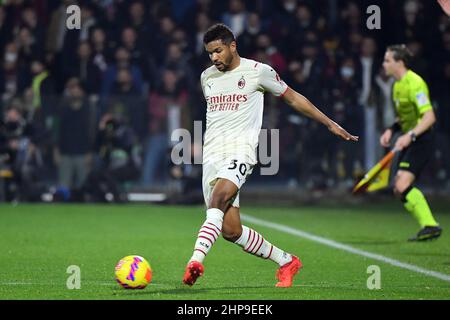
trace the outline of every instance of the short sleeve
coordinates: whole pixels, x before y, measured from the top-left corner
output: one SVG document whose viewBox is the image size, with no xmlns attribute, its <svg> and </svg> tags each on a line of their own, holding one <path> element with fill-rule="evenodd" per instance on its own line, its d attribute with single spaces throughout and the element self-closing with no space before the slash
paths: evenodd
<svg viewBox="0 0 450 320">
<path fill-rule="evenodd" d="M 283 96 L 286 92 L 288 88 L 287 84 L 281 79 L 276 71 L 270 66 L 265 64 L 261 64 L 259 68 L 260 68 L 259 81 L 259 86 L 265 91 L 267 91 L 278 97 Z"/>
<path fill-rule="evenodd" d="M 427 86 L 425 82 L 421 81 L 422 82 L 419 82 L 415 85 L 413 87 L 411 98 L 418 110 L 421 115 L 425 113 L 427 111 L 432 109 L 432 107 L 429 96 L 429 92 Z"/>
<path fill-rule="evenodd" d="M 204 85 L 205 73 L 207 72 L 203 71 L 200 77 L 200 83 L 201 87 L 204 97 L 207 97 L 205 96 Z"/>
</svg>

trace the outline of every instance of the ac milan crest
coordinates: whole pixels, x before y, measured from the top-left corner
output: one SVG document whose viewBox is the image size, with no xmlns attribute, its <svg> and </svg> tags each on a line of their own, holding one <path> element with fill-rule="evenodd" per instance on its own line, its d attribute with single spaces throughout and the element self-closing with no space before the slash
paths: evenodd
<svg viewBox="0 0 450 320">
<path fill-rule="evenodd" d="M 244 77 L 242 76 L 240 80 L 238 82 L 238 87 L 239 89 L 243 89 L 244 88 L 246 83 Z"/>
</svg>

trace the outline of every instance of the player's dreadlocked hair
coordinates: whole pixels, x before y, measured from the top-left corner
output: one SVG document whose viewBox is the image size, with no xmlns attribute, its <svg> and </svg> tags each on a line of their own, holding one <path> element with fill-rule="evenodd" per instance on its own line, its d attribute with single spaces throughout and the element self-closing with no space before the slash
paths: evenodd
<svg viewBox="0 0 450 320">
<path fill-rule="evenodd" d="M 229 27 L 224 24 L 220 23 L 218 23 L 213 25 L 205 32 L 203 40 L 204 44 L 209 44 L 211 41 L 220 40 L 225 44 L 230 46 L 231 42 L 236 41 L 235 37 L 233 33 Z"/>
<path fill-rule="evenodd" d="M 392 45 L 387 48 L 387 50 L 393 52 L 393 57 L 395 61 L 403 61 L 406 67 L 409 68 L 410 64 L 412 60 L 413 56 L 412 52 L 409 50 L 405 44 L 398 44 L 396 45 Z"/>
</svg>

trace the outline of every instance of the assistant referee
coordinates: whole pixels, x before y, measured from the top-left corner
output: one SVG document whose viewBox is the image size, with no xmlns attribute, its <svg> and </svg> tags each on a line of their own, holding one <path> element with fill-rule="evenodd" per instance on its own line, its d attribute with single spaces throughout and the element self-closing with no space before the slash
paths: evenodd
<svg viewBox="0 0 450 320">
<path fill-rule="evenodd" d="M 396 115 L 396 122 L 384 132 L 380 139 L 382 147 L 389 147 L 393 135 L 398 132 L 402 132 L 395 144 L 395 148 L 400 151 L 399 160 L 396 170 L 394 192 L 403 202 L 406 209 L 414 216 L 421 228 L 419 232 L 408 240 L 411 241 L 423 241 L 437 238 L 441 235 L 442 229 L 435 220 L 426 199 L 423 194 L 414 184 L 419 177 L 434 151 L 434 140 L 433 125 L 436 120 L 429 96 L 429 92 L 426 82 L 417 74 L 408 68 L 413 55 L 404 44 L 389 46 L 385 54 L 383 66 L 387 75 L 394 77 L 396 81 L 393 87 L 393 97 Z"/>
</svg>

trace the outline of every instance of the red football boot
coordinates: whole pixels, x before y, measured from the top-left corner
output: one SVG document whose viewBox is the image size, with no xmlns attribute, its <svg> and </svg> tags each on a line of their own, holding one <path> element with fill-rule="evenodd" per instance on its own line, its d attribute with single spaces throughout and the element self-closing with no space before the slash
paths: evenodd
<svg viewBox="0 0 450 320">
<path fill-rule="evenodd" d="M 294 256 L 292 256 L 292 261 L 286 264 L 278 269 L 276 275 L 279 281 L 276 285 L 276 287 L 291 287 L 292 285 L 293 279 L 294 277 L 302 266 L 302 264 L 298 257 Z"/>
<path fill-rule="evenodd" d="M 202 276 L 204 272 L 204 269 L 203 264 L 197 261 L 191 261 L 187 265 L 183 280 L 183 283 L 188 284 L 186 285 L 192 286 L 196 281 L 198 277 Z"/>
</svg>

